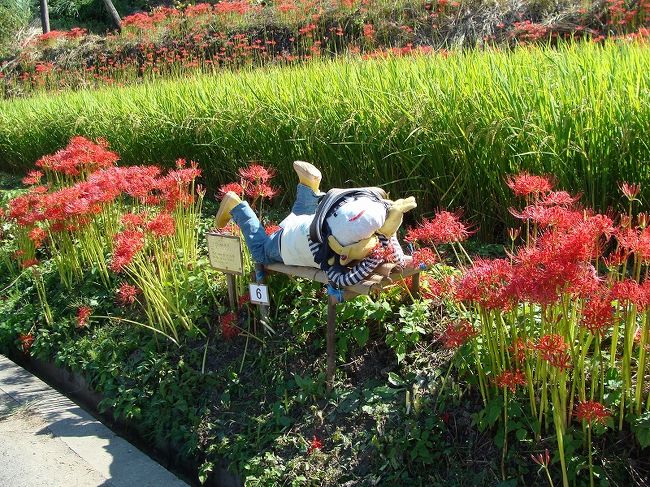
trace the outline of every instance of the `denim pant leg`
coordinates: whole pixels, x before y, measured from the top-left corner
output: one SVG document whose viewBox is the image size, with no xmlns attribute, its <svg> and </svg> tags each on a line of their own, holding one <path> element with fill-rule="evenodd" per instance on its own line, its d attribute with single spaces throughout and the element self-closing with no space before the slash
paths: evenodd
<svg viewBox="0 0 650 487">
<path fill-rule="evenodd" d="M 311 215 L 315 214 L 318 204 L 320 200 L 320 196 L 314 193 L 312 189 L 300 183 L 297 186 L 297 193 L 295 202 L 292 209 L 292 213 L 296 215 Z"/>
<path fill-rule="evenodd" d="M 282 231 L 279 231 L 270 236 L 267 235 L 264 228 L 255 214 L 250 207 L 248 203 L 244 201 L 236 206 L 231 212 L 231 216 L 235 222 L 240 228 L 249 249 L 255 262 L 263 264 L 269 264 L 278 262 L 282 262 L 280 251 L 280 240 Z"/>
</svg>

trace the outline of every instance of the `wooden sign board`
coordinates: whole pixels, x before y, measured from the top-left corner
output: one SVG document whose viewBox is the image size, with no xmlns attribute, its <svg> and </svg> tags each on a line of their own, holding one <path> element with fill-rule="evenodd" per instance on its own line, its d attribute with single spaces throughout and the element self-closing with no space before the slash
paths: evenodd
<svg viewBox="0 0 650 487">
<path fill-rule="evenodd" d="M 207 239 L 209 258 L 210 262 L 213 267 L 218 270 L 228 274 L 236 274 L 243 275 L 243 260 L 241 242 L 240 238 L 236 236 L 217 234 L 209 231 L 206 235 Z"/>
</svg>

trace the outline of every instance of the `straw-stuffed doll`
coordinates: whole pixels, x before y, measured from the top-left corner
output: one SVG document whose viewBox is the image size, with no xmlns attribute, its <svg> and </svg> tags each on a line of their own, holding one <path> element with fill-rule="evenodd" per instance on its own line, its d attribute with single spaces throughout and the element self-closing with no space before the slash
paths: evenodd
<svg viewBox="0 0 650 487">
<path fill-rule="evenodd" d="M 224 228 L 232 218 L 240 228 L 255 261 L 262 264 L 281 263 L 288 265 L 316 267 L 325 271 L 332 286 L 339 288 L 356 284 L 371 274 L 377 266 L 385 260 L 387 254 L 400 265 L 404 265 L 404 254 L 395 235 L 402 221 L 403 214 L 416 207 L 415 199 L 411 197 L 394 201 L 388 200 L 385 192 L 379 188 L 332 189 L 324 194 L 319 191 L 321 173 L 315 166 L 302 161 L 295 161 L 293 166 L 298 175 L 297 197 L 290 214 L 280 224 L 280 229 L 269 236 L 250 206 L 234 192 L 225 193 L 214 222 L 217 228 Z"/>
</svg>

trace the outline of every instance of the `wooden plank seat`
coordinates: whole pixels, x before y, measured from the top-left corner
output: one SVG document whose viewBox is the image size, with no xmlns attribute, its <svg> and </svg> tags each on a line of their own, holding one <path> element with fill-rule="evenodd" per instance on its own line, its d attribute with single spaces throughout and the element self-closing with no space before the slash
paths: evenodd
<svg viewBox="0 0 650 487">
<path fill-rule="evenodd" d="M 411 291 L 414 295 L 419 294 L 419 279 L 420 269 L 410 267 L 412 260 L 411 256 L 406 256 L 406 265 L 402 267 L 393 263 L 385 263 L 378 266 L 368 278 L 357 284 L 343 289 L 345 299 L 350 299 L 360 295 L 379 295 L 383 289 L 394 285 L 403 279 L 412 276 Z M 335 340 L 336 308 L 338 301 L 336 297 L 329 295 L 328 300 L 327 337 L 327 389 L 331 390 L 333 386 L 336 359 Z M 282 264 L 270 264 L 261 266 L 264 272 L 283 274 L 293 277 L 303 278 L 326 284 L 328 283 L 327 274 L 322 270 L 309 267 L 297 266 L 290 266 Z"/>
</svg>

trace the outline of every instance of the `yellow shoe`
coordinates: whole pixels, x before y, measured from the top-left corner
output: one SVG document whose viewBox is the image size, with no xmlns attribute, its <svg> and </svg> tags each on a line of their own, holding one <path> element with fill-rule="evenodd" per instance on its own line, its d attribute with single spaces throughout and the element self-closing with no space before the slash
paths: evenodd
<svg viewBox="0 0 650 487">
<path fill-rule="evenodd" d="M 231 218 L 230 212 L 242 201 L 236 193 L 230 191 L 225 194 L 222 200 L 216 215 L 215 220 L 215 228 L 220 229 L 226 226 Z"/>
<path fill-rule="evenodd" d="M 308 187 L 314 191 L 314 193 L 319 193 L 319 187 L 322 176 L 321 172 L 313 165 L 304 161 L 294 161 L 293 167 L 298 176 L 300 183 Z"/>
</svg>

